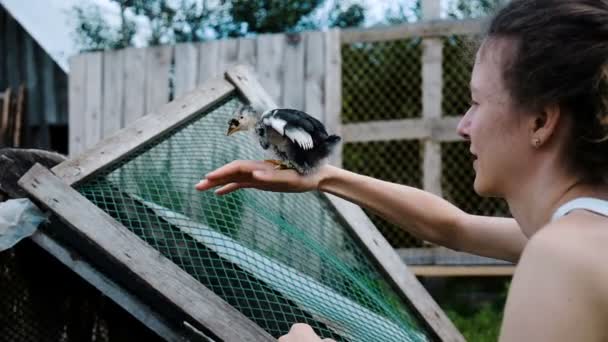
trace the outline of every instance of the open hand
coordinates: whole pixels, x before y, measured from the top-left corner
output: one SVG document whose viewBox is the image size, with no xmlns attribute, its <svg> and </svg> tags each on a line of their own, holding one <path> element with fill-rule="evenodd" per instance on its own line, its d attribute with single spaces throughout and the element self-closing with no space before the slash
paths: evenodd
<svg viewBox="0 0 608 342">
<path fill-rule="evenodd" d="M 219 186 L 215 193 L 219 195 L 223 195 L 242 188 L 254 188 L 262 190 L 280 192 L 304 192 L 318 189 L 319 182 L 323 168 L 313 174 L 301 175 L 293 170 L 277 170 L 274 165 L 263 161 L 243 160 L 238 160 L 225 165 L 207 174 L 195 187 L 199 191 L 207 190 Z"/>
<path fill-rule="evenodd" d="M 297 323 L 292 326 L 288 334 L 280 337 L 277 342 L 336 342 L 331 339 L 321 339 L 308 324 Z"/>
</svg>

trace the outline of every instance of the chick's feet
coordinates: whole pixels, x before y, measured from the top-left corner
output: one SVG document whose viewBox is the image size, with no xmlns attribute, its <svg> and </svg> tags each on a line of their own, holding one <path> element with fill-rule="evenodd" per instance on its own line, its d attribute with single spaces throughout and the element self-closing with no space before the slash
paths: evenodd
<svg viewBox="0 0 608 342">
<path fill-rule="evenodd" d="M 278 160 L 270 159 L 268 159 L 263 161 L 275 165 L 275 169 L 282 170 L 291 169 L 298 170 L 298 168 L 292 163 L 288 161 L 287 162 Z"/>
</svg>

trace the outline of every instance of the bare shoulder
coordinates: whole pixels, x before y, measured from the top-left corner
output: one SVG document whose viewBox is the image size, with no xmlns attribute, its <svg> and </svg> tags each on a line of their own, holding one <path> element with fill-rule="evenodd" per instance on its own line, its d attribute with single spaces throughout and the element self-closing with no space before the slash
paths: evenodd
<svg viewBox="0 0 608 342">
<path fill-rule="evenodd" d="M 605 285 L 608 281 L 608 273 L 604 266 L 608 260 L 608 219 L 588 213 L 577 212 L 546 226 L 532 237 L 525 248 L 512 281 L 501 334 L 501 341 L 604 341 L 608 336 L 608 330 L 605 325 L 605 318 L 608 313 L 608 292 Z"/>
</svg>

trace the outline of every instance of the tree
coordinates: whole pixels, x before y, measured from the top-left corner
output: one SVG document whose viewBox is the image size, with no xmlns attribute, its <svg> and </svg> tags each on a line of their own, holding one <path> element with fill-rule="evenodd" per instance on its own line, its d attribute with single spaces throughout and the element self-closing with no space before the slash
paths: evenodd
<svg viewBox="0 0 608 342">
<path fill-rule="evenodd" d="M 223 37 L 236 37 L 264 33 L 292 32 L 329 27 L 348 27 L 361 25 L 365 18 L 365 8 L 355 3 L 346 6 L 340 1 L 333 0 L 331 6 L 327 6 L 329 0 L 236 0 L 230 1 L 184 0 L 110 0 L 119 7 L 120 25 L 114 27 L 102 16 L 98 7 L 74 7 L 77 22 L 76 35 L 82 50 L 95 50 L 120 48 L 133 45 L 135 35 L 145 30 L 149 31 L 146 43 L 150 45 L 206 40 Z M 322 11 L 328 7 L 328 11 Z"/>
</svg>

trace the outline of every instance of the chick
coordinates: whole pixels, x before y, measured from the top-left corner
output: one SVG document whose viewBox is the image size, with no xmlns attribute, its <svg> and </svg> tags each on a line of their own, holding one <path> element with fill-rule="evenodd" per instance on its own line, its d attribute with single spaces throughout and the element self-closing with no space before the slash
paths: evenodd
<svg viewBox="0 0 608 342">
<path fill-rule="evenodd" d="M 321 122 L 303 111 L 282 108 L 269 110 L 262 113 L 253 109 L 253 107 L 247 105 L 239 107 L 234 118 L 230 120 L 227 135 L 231 135 L 239 131 L 253 130 L 262 148 L 266 150 L 270 149 L 278 160 L 266 160 L 282 168 L 294 169 L 301 174 L 308 174 L 314 171 L 325 162 L 341 139 L 338 135 L 329 135 Z"/>
</svg>

